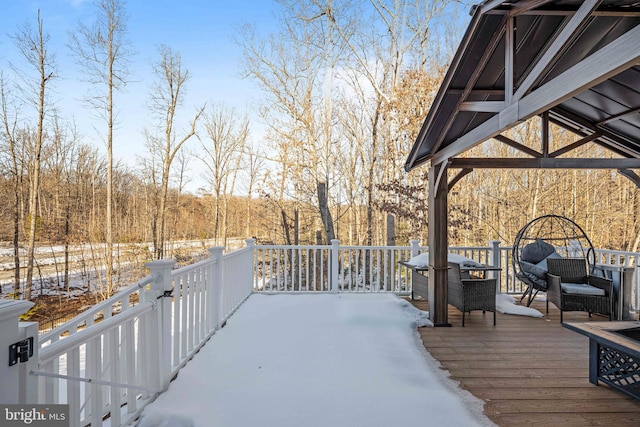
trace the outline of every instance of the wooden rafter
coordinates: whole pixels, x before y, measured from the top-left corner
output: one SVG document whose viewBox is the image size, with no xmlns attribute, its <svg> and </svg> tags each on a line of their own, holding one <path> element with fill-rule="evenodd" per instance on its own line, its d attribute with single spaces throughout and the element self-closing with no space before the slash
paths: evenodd
<svg viewBox="0 0 640 427">
<path fill-rule="evenodd" d="M 551 112 L 550 122 L 571 131 L 575 131 L 565 120 L 569 120 L 583 128 L 600 135 L 594 142 L 598 143 L 608 149 L 620 155 L 627 157 L 635 157 L 636 155 L 626 147 L 634 142 L 629 140 L 611 132 L 603 127 L 597 127 L 592 123 L 560 107 L 555 107 Z M 561 115 L 564 120 L 554 117 L 556 112 Z M 602 141 L 603 137 L 607 142 Z"/>
<path fill-rule="evenodd" d="M 507 137 L 501 134 L 494 136 L 494 140 L 495 139 L 509 146 L 522 152 L 535 158 L 538 157 L 542 157 L 542 153 L 530 148 Z"/>
<path fill-rule="evenodd" d="M 601 2 L 601 0 L 585 0 L 577 11 L 568 21 L 564 27 L 546 50 L 526 77 L 519 86 L 514 95 L 514 100 L 519 100 L 541 79 L 551 63 L 566 50 L 579 33 L 579 31 L 586 23 L 591 14 Z"/>
<path fill-rule="evenodd" d="M 639 25 L 606 46 L 597 51 L 542 86 L 536 89 L 506 108 L 501 112 L 470 131 L 446 147 L 438 151 L 433 155 L 432 164 L 436 164 L 451 158 L 521 122 L 550 109 L 586 89 L 596 85 L 640 62 L 640 29 Z"/>
<path fill-rule="evenodd" d="M 464 169 L 533 169 L 537 168 L 552 169 L 640 169 L 640 158 L 615 158 L 611 159 L 589 158 L 559 158 L 542 157 L 538 158 L 455 158 L 450 160 L 450 167 Z"/>
<path fill-rule="evenodd" d="M 622 119 L 628 116 L 640 113 L 640 107 L 636 107 L 614 115 L 607 119 L 596 123 L 596 126 L 602 126 L 614 121 Z"/>
<path fill-rule="evenodd" d="M 498 31 L 493 36 L 487 48 L 478 62 L 465 88 L 458 101 L 457 109 L 459 107 L 463 100 L 467 98 L 479 76 L 482 70 L 491 57 L 492 51 L 493 53 L 500 42 L 503 35 L 503 31 Z M 441 128 L 440 133 L 436 139 L 438 141 L 442 141 L 442 137 L 450 128 L 456 116 L 450 116 Z M 433 150 L 438 150 L 439 145 L 436 145 Z"/>
<path fill-rule="evenodd" d="M 473 101 L 469 102 L 464 102 L 460 104 L 459 111 L 491 112 L 495 113 L 499 112 L 505 108 L 505 102 L 501 101 Z"/>
<path fill-rule="evenodd" d="M 579 140 L 573 143 L 563 147 L 549 154 L 548 158 L 549 157 L 553 158 L 558 157 L 564 154 L 574 150 L 577 148 L 582 146 L 602 136 L 602 134 L 598 133 L 593 133 L 593 134 L 582 138 Z"/>
</svg>

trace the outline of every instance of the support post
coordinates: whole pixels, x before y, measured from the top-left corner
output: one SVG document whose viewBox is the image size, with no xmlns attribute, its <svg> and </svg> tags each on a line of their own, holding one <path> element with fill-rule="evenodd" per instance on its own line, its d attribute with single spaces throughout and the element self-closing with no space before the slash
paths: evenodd
<svg viewBox="0 0 640 427">
<path fill-rule="evenodd" d="M 19 315 L 28 311 L 34 304 L 33 302 L 21 300 L 6 300 L 0 302 L 0 342 L 3 347 L 0 352 L 0 377 L 3 385 L 0 389 L 0 401 L 4 404 L 10 404 L 27 403 L 20 401 L 22 390 L 18 389 L 14 386 L 26 383 L 26 379 L 19 377 L 25 374 L 25 369 L 21 369 L 21 365 L 25 363 L 28 352 L 26 347 L 21 353 L 22 346 L 17 344 L 23 340 L 19 330 Z M 24 354 L 24 360 L 22 356 L 18 359 L 12 358 L 10 349 L 13 349 L 19 354 Z M 37 332 L 33 339 L 34 350 L 38 343 Z M 33 356 L 38 356 L 34 351 Z"/>
<path fill-rule="evenodd" d="M 337 239 L 331 239 L 330 260 L 331 269 L 330 282 L 330 287 L 331 293 L 338 293 L 339 289 L 338 279 L 339 273 L 339 249 L 340 241 Z"/>
<path fill-rule="evenodd" d="M 150 270 L 150 274 L 158 276 L 156 280 L 151 283 L 151 289 L 145 293 L 145 300 L 155 300 L 157 305 L 157 322 L 155 327 L 151 328 L 150 335 L 151 343 L 156 343 L 156 356 L 153 356 L 153 363 L 157 363 L 157 380 L 154 385 L 163 390 L 167 389 L 170 381 L 171 367 L 171 306 L 172 300 L 171 296 L 172 284 L 171 272 L 176 260 L 158 260 L 150 262 L 144 265 Z M 155 353 L 152 350 L 150 354 Z"/>
<path fill-rule="evenodd" d="M 428 195 L 429 199 L 428 228 L 429 263 L 428 296 L 430 319 L 435 326 L 451 326 L 448 322 L 448 228 L 447 216 L 448 202 L 448 188 L 447 179 L 438 179 L 447 177 L 447 166 L 446 162 L 431 166 L 428 177 L 429 189 Z"/>
</svg>

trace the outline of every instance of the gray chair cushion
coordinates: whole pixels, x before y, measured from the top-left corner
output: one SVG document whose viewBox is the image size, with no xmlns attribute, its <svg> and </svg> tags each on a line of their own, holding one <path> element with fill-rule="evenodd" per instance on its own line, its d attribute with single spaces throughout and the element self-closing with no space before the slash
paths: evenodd
<svg viewBox="0 0 640 427">
<path fill-rule="evenodd" d="M 532 264 L 536 264 L 540 262 L 546 258 L 546 257 L 555 252 L 555 248 L 550 244 L 540 239 L 536 239 L 536 241 L 527 245 L 522 249 L 520 257 L 521 261 L 528 262 Z"/>
<path fill-rule="evenodd" d="M 547 260 L 551 258 L 561 258 L 563 257 L 554 250 L 554 252 L 553 252 L 538 263 L 536 265 L 537 268 L 543 269 L 545 273 L 548 271 Z"/>
<path fill-rule="evenodd" d="M 562 291 L 568 294 L 591 295 L 602 296 L 606 295 L 604 289 L 597 288 L 597 287 L 586 284 L 572 283 L 561 283 L 561 287 Z"/>
<path fill-rule="evenodd" d="M 547 269 L 539 266 L 537 264 L 533 264 L 525 261 L 521 261 L 520 266 L 523 272 L 529 273 L 539 278 L 544 279 L 546 278 Z"/>
</svg>

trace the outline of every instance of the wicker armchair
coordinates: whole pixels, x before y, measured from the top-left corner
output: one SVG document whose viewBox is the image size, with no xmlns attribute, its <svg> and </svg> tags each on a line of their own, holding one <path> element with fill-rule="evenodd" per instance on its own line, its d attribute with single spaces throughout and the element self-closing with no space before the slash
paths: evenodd
<svg viewBox="0 0 640 427">
<path fill-rule="evenodd" d="M 496 325 L 496 279 L 471 279 L 462 277 L 459 264 L 451 262 L 449 262 L 448 279 L 448 303 L 452 305 L 462 312 L 462 326 L 465 326 L 465 312 L 470 312 L 473 310 L 493 311 L 493 324 Z"/>
<path fill-rule="evenodd" d="M 588 275 L 586 259 L 581 258 L 560 258 L 556 259 L 548 259 L 547 263 L 548 267 L 547 281 L 549 285 L 547 292 L 547 314 L 549 300 L 560 310 L 560 320 L 563 321 L 563 311 L 586 311 L 590 314 L 594 313 L 606 316 L 611 320 L 613 311 L 613 282 L 609 279 Z"/>
</svg>

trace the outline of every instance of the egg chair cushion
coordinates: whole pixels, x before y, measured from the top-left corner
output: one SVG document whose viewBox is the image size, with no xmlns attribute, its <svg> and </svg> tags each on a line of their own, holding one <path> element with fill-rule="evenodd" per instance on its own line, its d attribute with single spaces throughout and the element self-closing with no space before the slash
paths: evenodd
<svg viewBox="0 0 640 427">
<path fill-rule="evenodd" d="M 555 252 L 554 246 L 546 242 L 541 239 L 536 239 L 535 242 L 529 244 L 525 246 L 522 250 L 520 258 L 521 260 L 531 264 L 537 264 L 542 261 L 550 255 Z"/>
</svg>

